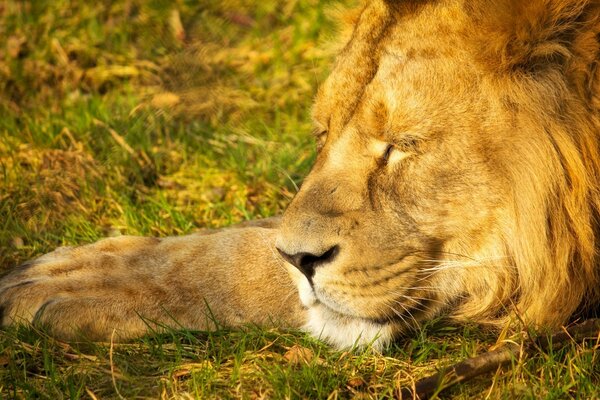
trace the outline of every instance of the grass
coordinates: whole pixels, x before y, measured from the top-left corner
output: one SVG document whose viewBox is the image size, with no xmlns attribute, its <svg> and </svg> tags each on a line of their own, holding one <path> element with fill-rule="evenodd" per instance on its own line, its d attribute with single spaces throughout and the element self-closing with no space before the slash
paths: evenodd
<svg viewBox="0 0 600 400">
<path fill-rule="evenodd" d="M 311 0 L 219 1 L 120 0 L 111 2 L 8 0 L 0 3 L 0 242 L 0 272 L 60 245 L 85 243 L 115 234 L 180 235 L 205 226 L 214 227 L 281 213 L 314 159 L 309 112 L 311 100 L 332 59 L 325 41 L 336 32 L 327 10 L 338 3 Z M 337 352 L 300 332 L 258 329 L 226 330 L 210 333 L 185 331 L 147 337 L 128 344 L 62 343 L 33 328 L 12 328 L 0 332 L 0 398 L 392 398 L 400 388 L 451 363 L 482 352 L 496 343 L 497 335 L 472 327 L 450 327 L 435 322 L 403 339 L 384 352 Z M 461 398 L 600 398 L 599 340 L 590 341 L 516 360 L 512 367 L 453 389 L 446 396 Z"/>
</svg>

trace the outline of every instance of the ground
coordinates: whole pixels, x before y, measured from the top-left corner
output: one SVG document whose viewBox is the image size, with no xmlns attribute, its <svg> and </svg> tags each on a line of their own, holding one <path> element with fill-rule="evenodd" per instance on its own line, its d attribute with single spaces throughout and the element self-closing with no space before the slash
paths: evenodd
<svg viewBox="0 0 600 400">
<path fill-rule="evenodd" d="M 281 213 L 310 167 L 315 154 L 309 115 L 312 95 L 327 73 L 333 47 L 328 43 L 336 31 L 331 15 L 344 4 L 312 0 L 264 1 L 167 1 L 119 0 L 114 2 L 7 0 L 0 5 L 0 272 L 56 247 L 90 242 L 105 236 L 123 234 L 176 235 Z M 179 398 L 369 398 L 392 397 L 399 388 L 454 362 L 486 351 L 496 343 L 499 335 L 472 326 L 451 328 L 436 320 L 383 352 L 337 352 L 300 332 L 255 328 L 214 333 L 182 332 L 150 336 L 129 344 L 61 343 L 32 328 L 0 330 L 0 398 Z M 450 390 L 455 398 L 600 398 L 599 339 L 582 345 L 573 343 L 556 352 L 542 352 L 533 357 L 515 360 L 513 366 Z"/>
</svg>

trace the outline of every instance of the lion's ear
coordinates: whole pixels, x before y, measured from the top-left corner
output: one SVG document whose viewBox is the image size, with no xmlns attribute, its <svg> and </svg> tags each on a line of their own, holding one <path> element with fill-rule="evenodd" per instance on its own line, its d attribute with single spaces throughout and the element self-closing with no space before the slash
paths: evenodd
<svg viewBox="0 0 600 400">
<path fill-rule="evenodd" d="M 474 17 L 475 29 L 483 33 L 479 45 L 483 52 L 482 59 L 491 68 L 500 72 L 520 72 L 533 73 L 559 69 L 564 74 L 569 75 L 571 81 L 584 90 L 591 90 L 594 85 L 599 86 L 596 65 L 600 64 L 600 0 L 516 0 L 490 1 L 482 0 L 479 6 L 470 6 Z"/>
</svg>

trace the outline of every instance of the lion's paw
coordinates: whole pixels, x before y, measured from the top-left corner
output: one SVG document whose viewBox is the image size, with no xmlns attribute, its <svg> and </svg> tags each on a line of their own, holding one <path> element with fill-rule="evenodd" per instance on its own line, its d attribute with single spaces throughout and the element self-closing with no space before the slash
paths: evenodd
<svg viewBox="0 0 600 400">
<path fill-rule="evenodd" d="M 0 325 L 4 326 L 14 323 L 31 323 L 39 319 L 43 309 L 47 308 L 51 304 L 68 296 L 68 292 L 64 291 L 65 276 L 77 270 L 78 266 L 75 260 L 72 256 L 74 247 L 61 247 L 40 257 L 20 265 L 0 280 Z"/>
<path fill-rule="evenodd" d="M 62 247 L 18 267 L 0 279 L 0 326 L 7 326 L 13 324 L 38 324 L 47 326 L 54 335 L 64 338 L 74 338 L 83 332 L 87 337 L 102 340 L 110 336 L 113 330 L 127 329 L 128 335 L 136 335 L 147 328 L 136 314 L 139 302 L 146 298 L 143 285 L 134 286 L 136 279 L 145 281 L 150 271 L 139 268 L 133 271 L 131 257 L 133 252 L 141 252 L 140 245 L 155 243 L 155 239 L 121 237 L 106 239 L 90 245 L 75 247 Z"/>
</svg>

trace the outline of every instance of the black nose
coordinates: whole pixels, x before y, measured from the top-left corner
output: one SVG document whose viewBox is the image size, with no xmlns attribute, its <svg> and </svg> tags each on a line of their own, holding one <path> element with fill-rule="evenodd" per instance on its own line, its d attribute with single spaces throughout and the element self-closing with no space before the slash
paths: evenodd
<svg viewBox="0 0 600 400">
<path fill-rule="evenodd" d="M 339 251 L 339 246 L 335 245 L 320 255 L 305 252 L 301 252 L 294 254 L 288 254 L 279 249 L 277 249 L 283 258 L 301 271 L 308 279 L 311 283 L 317 266 L 330 262 L 334 259 Z"/>
</svg>

